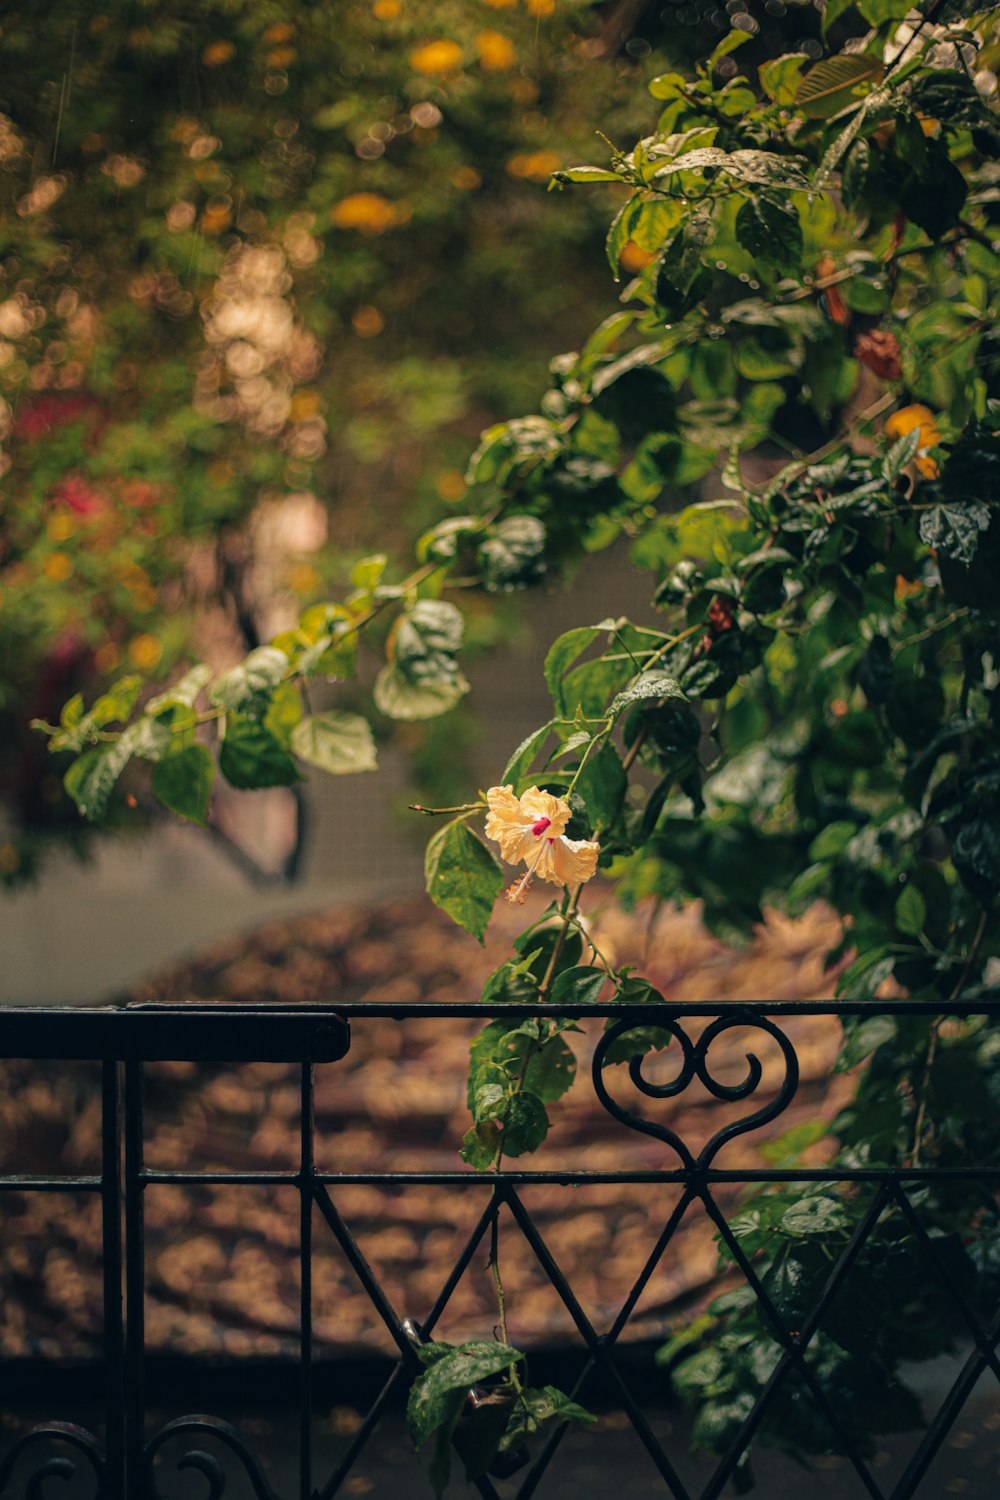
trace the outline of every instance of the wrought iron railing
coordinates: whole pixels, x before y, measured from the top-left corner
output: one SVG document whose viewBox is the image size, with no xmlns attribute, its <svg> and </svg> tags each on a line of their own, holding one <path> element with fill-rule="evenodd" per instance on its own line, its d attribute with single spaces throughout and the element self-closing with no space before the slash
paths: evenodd
<svg viewBox="0 0 1000 1500">
<path fill-rule="evenodd" d="M 313 1107 L 315 1068 L 342 1060 L 349 1050 L 351 1020 L 483 1019 L 481 1007 L 444 1003 L 279 1007 L 185 1006 L 74 1010 L 0 1009 L 0 1057 L 98 1060 L 102 1078 L 102 1152 L 100 1172 L 77 1175 L 0 1175 L 0 1192 L 99 1195 L 102 1215 L 103 1283 L 103 1434 L 53 1418 L 18 1436 L 0 1456 L 0 1500 L 39 1500 L 49 1479 L 88 1481 L 91 1500 L 154 1500 L 160 1497 L 165 1448 L 182 1445 L 176 1467 L 201 1474 L 214 1500 L 226 1492 L 228 1461 L 259 1500 L 325 1500 L 350 1491 L 349 1478 L 383 1417 L 421 1367 L 414 1349 L 433 1334 L 464 1272 L 506 1208 L 568 1314 L 583 1347 L 571 1394 L 585 1402 L 589 1383 L 598 1376 L 614 1397 L 662 1479 L 662 1493 L 683 1500 L 713 1500 L 723 1494 L 786 1378 L 798 1378 L 828 1422 L 862 1491 L 878 1500 L 938 1497 L 924 1480 L 985 1370 L 1000 1378 L 1000 1309 L 981 1317 L 949 1275 L 912 1199 L 930 1180 L 975 1180 L 993 1195 L 1000 1190 L 1000 1162 L 971 1163 L 945 1171 L 931 1164 L 730 1168 L 721 1164 L 727 1144 L 777 1121 L 796 1096 L 800 1066 L 786 1027 L 789 1018 L 872 1016 L 873 1004 L 784 1002 L 751 1004 L 576 1005 L 545 1011 L 569 1019 L 611 1018 L 593 1054 L 591 1076 L 596 1099 L 622 1130 L 619 1170 L 553 1170 L 506 1164 L 488 1177 L 461 1167 L 423 1171 L 326 1171 L 317 1166 Z M 218 1417 L 183 1415 L 150 1432 L 146 1399 L 144 1197 L 150 1186 L 169 1185 L 284 1185 L 298 1192 L 300 1291 L 297 1374 L 298 1482 L 280 1496 L 239 1429 Z M 692 1207 L 706 1215 L 757 1299 L 782 1354 L 724 1456 L 693 1486 L 637 1401 L 620 1367 L 616 1349 L 642 1295 Z M 949 1299 L 967 1355 L 910 1457 L 886 1490 L 847 1429 L 806 1355 L 829 1307 L 842 1289 L 880 1217 L 891 1208 L 902 1214 L 925 1252 L 927 1272 Z M 158 1060 L 291 1062 L 299 1066 L 301 1108 L 297 1165 L 285 1171 L 161 1170 L 147 1166 L 144 1153 L 144 1064 Z M 716 1199 L 721 1191 L 743 1183 L 866 1183 L 871 1202 L 802 1326 L 789 1330 Z M 651 1193 L 671 1185 L 676 1197 L 644 1265 L 606 1329 L 593 1325 L 525 1203 L 525 1189 L 615 1183 Z M 397 1362 L 332 1472 L 317 1472 L 312 1267 L 317 1218 L 332 1235 L 396 1346 Z M 488 1200 L 430 1308 L 395 1307 L 338 1207 L 338 1189 L 361 1183 L 384 1187 L 425 1184 L 487 1194 Z M 622 1075 L 603 1066 L 608 1048 L 636 1026 L 659 1028 L 671 1038 L 672 1077 L 651 1081 L 639 1056 L 628 1065 L 632 1097 L 624 1104 Z M 725 1121 L 697 1146 L 672 1127 L 670 1106 L 695 1082 L 727 1107 Z M 531 1498 L 556 1458 L 566 1429 L 556 1427 L 513 1481 L 498 1488 L 488 1476 L 474 1481 L 481 1496 Z M 767 1075 L 749 1041 L 743 1078 L 724 1082 L 713 1073 L 712 1048 L 734 1030 L 766 1040 L 781 1064 Z M 639 1132 L 665 1147 L 661 1166 L 629 1166 L 628 1149 Z M 935 1017 L 936 1006 L 894 1001 L 877 1007 L 896 1016 Z M 539 1015 L 538 1007 L 509 1005 L 502 1014 L 513 1023 Z M 1000 1003 L 982 1003 L 972 1013 L 1000 1020 Z"/>
</svg>

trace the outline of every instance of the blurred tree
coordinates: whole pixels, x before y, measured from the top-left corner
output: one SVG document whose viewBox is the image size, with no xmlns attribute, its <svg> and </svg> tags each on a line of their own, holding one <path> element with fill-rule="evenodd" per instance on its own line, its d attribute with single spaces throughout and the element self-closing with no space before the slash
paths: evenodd
<svg viewBox="0 0 1000 1500">
<path fill-rule="evenodd" d="M 428 10 L 387 0 L 338 6 L 219 0 L 193 8 L 179 0 L 113 0 L 99 8 L 73 0 L 7 6 L 0 36 L 0 217 L 0 436 L 7 503 L 0 526 L 2 787 L 12 820 L 0 843 L 0 877 L 15 881 L 32 873 L 47 836 L 82 840 L 75 812 L 26 727 L 31 716 L 50 717 L 68 693 L 129 670 L 162 677 L 188 647 L 224 666 L 286 624 L 344 572 L 344 556 L 387 541 L 464 497 L 464 453 L 485 418 L 507 415 L 533 400 L 558 328 L 569 342 L 591 321 L 602 291 L 593 246 L 601 209 L 583 201 L 559 216 L 544 211 L 548 174 L 590 147 L 595 107 L 606 128 L 626 132 L 646 122 L 627 58 L 611 64 L 591 39 L 602 14 L 587 0 L 441 3 Z"/>
</svg>

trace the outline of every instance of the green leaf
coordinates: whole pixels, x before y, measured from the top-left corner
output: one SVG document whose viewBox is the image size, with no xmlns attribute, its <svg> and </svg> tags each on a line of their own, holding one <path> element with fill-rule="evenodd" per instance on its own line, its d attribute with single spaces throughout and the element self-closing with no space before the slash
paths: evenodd
<svg viewBox="0 0 1000 1500">
<path fill-rule="evenodd" d="M 836 1199 L 824 1196 L 805 1198 L 790 1208 L 782 1216 L 778 1224 L 782 1231 L 797 1238 L 801 1237 L 824 1236 L 842 1231 L 848 1227 L 850 1221 L 841 1203 Z"/>
<path fill-rule="evenodd" d="M 548 1133 L 549 1119 L 542 1100 L 535 1094 L 523 1089 L 511 1098 L 508 1106 L 503 1130 L 502 1143 L 505 1156 L 517 1157 L 534 1152 L 542 1143 Z"/>
<path fill-rule="evenodd" d="M 991 517 L 990 509 L 983 501 L 969 500 L 963 503 L 945 504 L 933 507 L 922 514 L 919 527 L 921 539 L 943 557 L 969 567 L 975 556 L 981 533 L 989 528 Z"/>
<path fill-rule="evenodd" d="M 791 207 L 785 207 L 765 198 L 750 198 L 742 204 L 737 215 L 735 229 L 738 242 L 755 260 L 772 265 L 790 274 L 798 270 L 803 254 L 803 235 L 797 212 Z"/>
<path fill-rule="evenodd" d="M 477 1384 L 510 1368 L 525 1357 L 512 1346 L 491 1342 L 473 1342 L 455 1347 L 451 1352 L 438 1359 L 414 1382 L 407 1402 L 407 1425 L 414 1444 L 418 1449 L 445 1419 L 451 1408 L 446 1398 L 453 1391 L 464 1392 Z"/>
<path fill-rule="evenodd" d="M 146 713 L 156 715 L 171 707 L 178 706 L 193 708 L 199 694 L 212 677 L 212 670 L 208 665 L 200 664 L 193 667 L 174 684 L 162 693 L 150 699 L 146 706 Z"/>
<path fill-rule="evenodd" d="M 856 4 L 858 0 L 826 0 L 822 18 L 822 30 L 824 36 L 837 19 L 849 10 Z"/>
<path fill-rule="evenodd" d="M 503 1115 L 503 1108 L 508 1095 L 508 1090 L 498 1082 L 482 1084 L 474 1094 L 472 1104 L 472 1115 L 477 1124 L 498 1120 Z"/>
<path fill-rule="evenodd" d="M 581 184 L 619 182 L 623 181 L 618 173 L 610 169 L 589 165 L 584 165 L 557 171 L 552 174 L 551 182 L 558 184 Z"/>
<path fill-rule="evenodd" d="M 551 997 L 553 1005 L 596 1003 L 607 984 L 609 976 L 605 970 L 594 966 L 580 965 L 566 970 L 557 976 L 552 988 Z"/>
<path fill-rule="evenodd" d="M 836 858 L 847 846 L 857 833 L 859 825 L 848 820 L 839 820 L 827 825 L 813 840 L 809 847 L 808 854 L 811 861 L 824 861 Z"/>
<path fill-rule="evenodd" d="M 877 27 L 891 20 L 901 20 L 913 9 L 912 0 L 858 0 L 858 7 L 862 15 L 872 26 Z"/>
<path fill-rule="evenodd" d="M 810 118 L 829 118 L 856 99 L 856 90 L 862 84 L 880 79 L 884 71 L 881 61 L 870 55 L 854 53 L 839 55 L 820 61 L 803 76 L 797 89 L 794 103 Z"/>
<path fill-rule="evenodd" d="M 716 70 L 720 61 L 750 40 L 750 34 L 740 29 L 733 29 L 721 38 L 708 59 L 707 67 L 709 72 Z"/>
<path fill-rule="evenodd" d="M 538 985 L 532 973 L 532 965 L 537 955 L 537 949 L 520 961 L 508 960 L 499 966 L 487 979 L 480 998 L 483 1006 L 491 1006 L 500 1003 L 533 1003 L 538 997 Z"/>
<path fill-rule="evenodd" d="M 792 104 L 800 81 L 802 68 L 810 60 L 805 53 L 786 54 L 761 63 L 758 74 L 763 90 L 773 102 L 785 106 Z"/>
<path fill-rule="evenodd" d="M 893 1040 L 897 1034 L 897 1022 L 893 1017 L 882 1015 L 868 1018 L 852 1025 L 846 1036 L 835 1065 L 835 1073 L 845 1072 L 861 1063 L 879 1047 Z"/>
<path fill-rule="evenodd" d="M 850 999 L 872 999 L 882 982 L 892 974 L 895 964 L 894 958 L 886 946 L 876 946 L 858 957 L 847 969 L 841 977 L 837 989 L 838 996 Z"/>
<path fill-rule="evenodd" d="M 365 592 L 370 592 L 379 584 L 387 567 L 388 559 L 386 554 L 378 553 L 361 559 L 352 567 L 350 576 L 351 582 L 356 588 Z"/>
<path fill-rule="evenodd" d="M 975 817 L 962 825 L 955 837 L 952 847 L 952 860 L 963 881 L 984 904 L 993 898 L 1000 888 L 1000 831 L 995 818 Z"/>
<path fill-rule="evenodd" d="M 376 749 L 370 726 L 362 716 L 346 712 L 331 710 L 305 718 L 292 730 L 290 746 L 293 753 L 301 759 L 334 775 L 376 770 L 377 766 Z"/>
<path fill-rule="evenodd" d="M 918 887 L 911 882 L 906 885 L 897 899 L 895 906 L 895 919 L 898 930 L 905 935 L 917 937 L 923 932 L 927 914 L 926 903 Z"/>
<path fill-rule="evenodd" d="M 577 790 L 586 805 L 592 828 L 609 828 L 614 822 L 622 806 L 626 794 L 628 782 L 618 751 L 606 741 L 596 753 L 591 755 L 577 778 Z"/>
<path fill-rule="evenodd" d="M 434 600 L 420 600 L 397 620 L 391 636 L 391 660 L 406 679 L 415 684 L 452 682 L 458 674 L 454 659 L 462 644 L 464 629 L 463 616 L 456 606 L 446 601 Z"/>
<path fill-rule="evenodd" d="M 653 98 L 662 101 L 683 98 L 688 85 L 688 80 L 683 74 L 672 72 L 658 75 L 651 80 L 647 86 L 650 94 Z"/>
<path fill-rule="evenodd" d="M 669 235 L 674 232 L 684 217 L 682 205 L 660 199 L 655 199 L 642 204 L 640 211 L 633 218 L 630 237 L 641 249 L 654 254 L 660 251 Z"/>
<path fill-rule="evenodd" d="M 569 667 L 593 642 L 600 632 L 596 627 L 578 627 L 559 636 L 548 651 L 544 665 L 544 676 L 558 713 L 567 713 L 562 688 L 562 681 Z"/>
<path fill-rule="evenodd" d="M 526 737 L 513 752 L 500 778 L 499 784 L 517 783 L 527 772 L 538 751 L 555 725 L 556 720 L 552 720 Z"/>
<path fill-rule="evenodd" d="M 459 925 L 482 942 L 497 898 L 503 888 L 504 876 L 500 866 L 486 847 L 468 828 L 464 820 L 456 819 L 442 827 L 428 842 L 425 861 L 426 886 L 431 899 Z"/>
<path fill-rule="evenodd" d="M 477 1171 L 489 1170 L 496 1158 L 501 1139 L 500 1127 L 494 1121 L 489 1120 L 476 1125 L 465 1134 L 460 1152 L 460 1158 Z"/>
<path fill-rule="evenodd" d="M 289 666 L 289 659 L 284 652 L 270 646 L 264 646 L 251 651 L 242 663 L 218 679 L 210 689 L 209 698 L 213 704 L 229 709 L 240 709 L 267 697 L 285 675 Z"/>
<path fill-rule="evenodd" d="M 302 720 L 303 712 L 301 694 L 297 682 L 287 680 L 278 684 L 267 702 L 262 721 L 264 726 L 287 750 L 290 746 L 292 733 Z"/>
<path fill-rule="evenodd" d="M 680 155 L 657 170 L 654 176 L 659 179 L 688 171 L 720 170 L 742 183 L 802 191 L 808 187 L 803 158 L 786 156 L 754 149 L 742 149 L 729 153 L 717 147 L 700 147 Z"/>
<path fill-rule="evenodd" d="M 536 517 L 528 515 L 511 515 L 499 521 L 490 530 L 479 548 L 478 557 L 484 585 L 489 592 L 508 591 L 529 586 L 543 577 L 546 570 L 544 557 L 547 539 L 546 528 Z"/>
<path fill-rule="evenodd" d="M 392 719 L 403 721 L 423 720 L 437 717 L 454 707 L 469 690 L 469 684 L 460 673 L 448 683 L 425 683 L 415 684 L 408 680 L 394 664 L 390 664 L 380 670 L 373 686 L 373 699 L 380 712 Z"/>
<path fill-rule="evenodd" d="M 553 1417 L 557 1417 L 562 1421 L 575 1421 L 594 1424 L 597 1420 L 595 1415 L 581 1406 L 564 1393 L 551 1385 L 538 1389 L 526 1389 L 522 1390 L 520 1399 L 529 1410 L 537 1423 L 541 1423 Z"/>
<path fill-rule="evenodd" d="M 216 773 L 215 761 L 206 747 L 194 743 L 159 761 L 153 769 L 151 786 L 154 797 L 170 811 L 203 826 L 206 824 L 212 789 Z"/>
<path fill-rule="evenodd" d="M 64 787 L 84 817 L 92 821 L 99 819 L 106 809 L 115 784 L 131 757 L 131 748 L 124 733 L 117 741 L 104 747 L 87 751 L 80 755 L 68 769 L 64 777 Z"/>
<path fill-rule="evenodd" d="M 546 1103 L 558 1101 L 569 1090 L 576 1076 L 576 1056 L 561 1036 L 554 1036 L 540 1045 L 532 1054 L 524 1074 L 524 1086 Z M 524 1049 L 520 1044 L 522 1039 L 518 1038 L 514 1048 L 514 1055 L 520 1059 Z M 525 1046 L 533 1045 L 529 1038 L 523 1038 Z"/>
<path fill-rule="evenodd" d="M 64 706 L 61 717 L 61 729 L 52 736 L 49 748 L 53 751 L 78 751 L 101 729 L 112 723 L 126 723 L 131 715 L 142 687 L 142 679 L 134 674 L 118 680 L 105 694 L 98 697 L 89 712 L 83 713 L 83 699 L 78 693 Z"/>
<path fill-rule="evenodd" d="M 229 712 L 226 718 L 225 736 L 219 753 L 219 769 L 232 786 L 242 789 L 257 789 L 265 787 L 291 785 L 302 779 L 298 768 L 285 746 L 270 732 L 259 718 L 248 714 Z"/>
<path fill-rule="evenodd" d="M 610 705 L 609 712 L 616 717 L 633 704 L 655 699 L 678 700 L 686 702 L 687 698 L 676 679 L 659 669 L 641 672 L 629 686 L 617 694 Z"/>
<path fill-rule="evenodd" d="M 606 255 L 615 279 L 619 278 L 619 264 L 621 255 L 631 236 L 631 227 L 642 206 L 642 199 L 637 193 L 621 209 L 611 224 L 606 241 Z"/>
</svg>

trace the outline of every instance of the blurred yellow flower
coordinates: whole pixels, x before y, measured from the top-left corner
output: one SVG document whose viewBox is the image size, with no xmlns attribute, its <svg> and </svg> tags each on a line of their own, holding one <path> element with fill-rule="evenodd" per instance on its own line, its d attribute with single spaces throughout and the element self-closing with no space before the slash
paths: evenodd
<svg viewBox="0 0 1000 1500">
<path fill-rule="evenodd" d="M 50 517 L 46 524 L 46 534 L 51 541 L 58 544 L 64 542 L 74 535 L 77 529 L 77 523 L 75 517 L 71 514 L 58 514 Z"/>
<path fill-rule="evenodd" d="M 317 570 L 307 563 L 292 563 L 288 568 L 286 574 L 288 585 L 295 594 L 308 596 L 314 594 L 318 590 L 321 581 Z"/>
<path fill-rule="evenodd" d="M 98 648 L 94 656 L 95 665 L 98 671 L 105 674 L 112 672 L 120 663 L 122 658 L 122 653 L 117 643 L 109 641 Z"/>
<path fill-rule="evenodd" d="M 369 191 L 350 195 L 334 205 L 331 211 L 331 220 L 339 228 L 357 229 L 367 233 L 380 234 L 394 226 L 400 220 L 396 207 L 381 195 Z"/>
<path fill-rule="evenodd" d="M 356 334 L 365 338 L 377 337 L 384 330 L 385 324 L 384 317 L 377 308 L 371 305 L 360 305 L 352 315 L 352 326 Z"/>
<path fill-rule="evenodd" d="M 488 816 L 485 827 L 486 836 L 498 842 L 503 860 L 512 864 L 527 862 L 527 872 L 507 891 L 507 900 L 521 904 L 535 875 L 558 886 L 576 886 L 591 879 L 596 872 L 599 844 L 593 840 L 568 840 L 564 832 L 571 815 L 567 801 L 532 786 L 518 798 L 510 785 L 491 787 L 487 793 Z"/>
<path fill-rule="evenodd" d="M 491 8 L 499 10 L 513 8 L 517 5 L 517 0 L 484 0 L 484 3 Z"/>
<path fill-rule="evenodd" d="M 210 235 L 221 234 L 232 223 L 232 212 L 230 206 L 224 203 L 207 205 L 200 218 L 200 227 L 203 232 Z"/>
<path fill-rule="evenodd" d="M 291 65 L 297 58 L 297 50 L 293 47 L 280 47 L 273 50 L 266 56 L 266 62 L 269 67 L 276 69 L 284 69 Z"/>
<path fill-rule="evenodd" d="M 547 17 L 554 13 L 556 6 L 556 0 L 525 0 L 526 7 L 530 13 L 538 17 Z"/>
<path fill-rule="evenodd" d="M 223 65 L 232 58 L 236 50 L 234 43 L 226 40 L 221 40 L 208 44 L 202 54 L 202 61 L 206 66 L 215 67 Z"/>
<path fill-rule="evenodd" d="M 465 480 L 461 472 L 456 469 L 445 469 L 437 473 L 434 482 L 438 495 L 447 503 L 456 503 L 465 497 L 467 488 Z"/>
<path fill-rule="evenodd" d="M 399 0 L 375 0 L 373 7 L 373 14 L 377 20 L 389 20 L 397 18 L 400 14 L 402 8 Z"/>
<path fill-rule="evenodd" d="M 44 575 L 52 582 L 62 582 L 69 578 L 73 571 L 73 565 L 71 559 L 64 553 L 56 551 L 50 554 L 43 566 Z"/>
<path fill-rule="evenodd" d="M 917 430 L 919 435 L 915 464 L 922 476 L 929 479 L 936 478 L 939 472 L 937 463 L 926 451 L 936 446 L 941 438 L 934 413 L 924 405 L 918 403 L 902 408 L 890 415 L 884 426 L 885 436 L 891 440 L 897 440 Z"/>
<path fill-rule="evenodd" d="M 223 487 L 231 482 L 235 475 L 235 471 L 232 464 L 227 460 L 214 460 L 208 467 L 206 472 L 210 483 L 217 487 Z"/>
<path fill-rule="evenodd" d="M 290 410 L 290 419 L 295 422 L 302 421 L 314 416 L 320 411 L 320 400 L 319 393 L 312 389 L 302 389 L 292 396 Z"/>
<path fill-rule="evenodd" d="M 463 191 L 474 191 L 482 185 L 482 178 L 480 173 L 470 166 L 465 165 L 458 168 L 452 173 L 450 180 L 455 187 Z"/>
<path fill-rule="evenodd" d="M 512 97 L 517 103 L 527 104 L 535 102 L 539 96 L 539 86 L 534 79 L 518 76 L 510 80 L 509 89 Z"/>
<path fill-rule="evenodd" d="M 441 39 L 426 44 L 416 49 L 410 54 L 409 61 L 412 68 L 418 72 L 429 75 L 449 73 L 462 67 L 464 55 L 462 49 L 455 41 Z"/>
<path fill-rule="evenodd" d="M 619 265 L 627 271 L 635 273 L 641 271 L 655 259 L 655 255 L 643 249 L 634 240 L 629 240 L 624 247 L 619 258 Z"/>
<path fill-rule="evenodd" d="M 162 646 L 155 636 L 144 632 L 130 642 L 128 649 L 128 655 L 135 666 L 143 671 L 150 671 L 158 665 L 162 655 Z"/>
<path fill-rule="evenodd" d="M 263 42 L 272 45 L 288 42 L 295 36 L 297 27 L 292 22 L 277 22 L 268 26 L 263 33 Z"/>
<path fill-rule="evenodd" d="M 546 181 L 561 164 L 561 159 L 557 153 L 547 150 L 541 150 L 533 152 L 519 153 L 510 158 L 507 164 L 507 173 L 512 176 L 538 181 Z"/>
<path fill-rule="evenodd" d="M 482 65 L 487 71 L 507 71 L 516 64 L 516 51 L 510 39 L 501 33 L 490 30 L 478 32 L 475 41 Z"/>
</svg>

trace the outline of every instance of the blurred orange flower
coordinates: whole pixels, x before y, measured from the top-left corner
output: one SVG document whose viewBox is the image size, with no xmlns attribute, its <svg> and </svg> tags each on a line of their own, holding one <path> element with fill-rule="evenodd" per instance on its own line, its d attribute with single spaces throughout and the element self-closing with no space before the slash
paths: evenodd
<svg viewBox="0 0 1000 1500">
<path fill-rule="evenodd" d="M 930 479 L 936 478 L 939 471 L 937 463 L 926 451 L 938 445 L 941 438 L 934 414 L 924 405 L 917 403 L 902 408 L 890 415 L 885 424 L 884 431 L 887 438 L 894 441 L 909 434 L 915 430 L 919 431 L 918 446 L 915 461 L 917 469 L 923 477 Z"/>
<path fill-rule="evenodd" d="M 516 64 L 516 51 L 510 39 L 501 33 L 489 29 L 478 33 L 476 37 L 476 44 L 482 65 L 488 71 L 507 71 Z"/>
<path fill-rule="evenodd" d="M 546 150 L 516 154 L 507 162 L 508 175 L 539 181 L 544 181 L 561 166 L 561 159 L 557 153 Z"/>
<path fill-rule="evenodd" d="M 369 192 L 363 192 L 350 195 L 334 205 L 331 210 L 331 220 L 339 228 L 350 228 L 373 234 L 381 234 L 395 225 L 399 219 L 397 208 L 385 198 L 378 194 Z"/>
<path fill-rule="evenodd" d="M 409 57 L 410 65 L 415 71 L 429 75 L 449 73 L 462 67 L 464 57 L 463 50 L 455 41 L 440 39 L 424 45 L 414 50 Z"/>
</svg>

